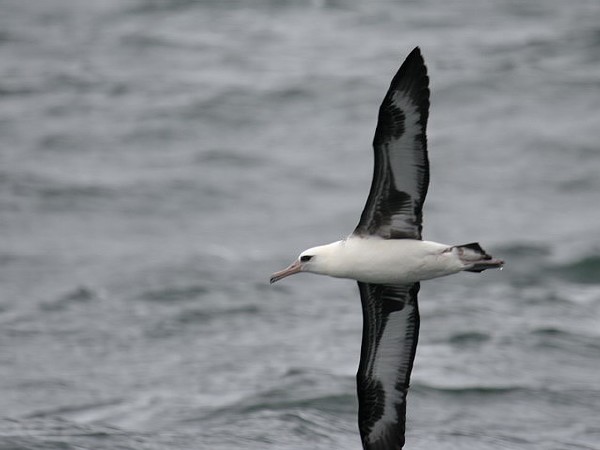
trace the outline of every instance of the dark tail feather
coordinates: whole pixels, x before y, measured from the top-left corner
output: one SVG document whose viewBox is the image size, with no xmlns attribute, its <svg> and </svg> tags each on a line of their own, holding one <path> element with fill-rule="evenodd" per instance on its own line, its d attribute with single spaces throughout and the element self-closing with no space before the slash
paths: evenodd
<svg viewBox="0 0 600 450">
<path fill-rule="evenodd" d="M 458 252 L 460 260 L 464 263 L 466 267 L 463 271 L 474 272 L 481 272 L 487 269 L 498 268 L 502 268 L 505 261 L 493 257 L 485 252 L 478 243 L 470 243 L 463 245 L 455 246 Z"/>
</svg>

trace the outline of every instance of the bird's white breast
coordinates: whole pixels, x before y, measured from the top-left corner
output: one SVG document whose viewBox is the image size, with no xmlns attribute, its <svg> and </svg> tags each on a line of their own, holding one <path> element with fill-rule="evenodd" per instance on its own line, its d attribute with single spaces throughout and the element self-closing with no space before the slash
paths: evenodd
<svg viewBox="0 0 600 450">
<path fill-rule="evenodd" d="M 411 283 L 423 280 L 440 277 L 461 271 L 465 267 L 450 246 L 434 242 L 406 239 L 387 240 L 375 237 L 360 237 L 352 236 L 344 241 L 340 241 L 339 246 L 328 265 L 328 275 L 345 278 L 349 278 L 368 283 Z"/>
</svg>

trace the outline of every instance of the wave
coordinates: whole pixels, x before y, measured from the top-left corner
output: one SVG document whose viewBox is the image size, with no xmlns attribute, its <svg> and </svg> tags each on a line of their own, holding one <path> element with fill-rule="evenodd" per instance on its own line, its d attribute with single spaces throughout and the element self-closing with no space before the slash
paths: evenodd
<svg viewBox="0 0 600 450">
<path fill-rule="evenodd" d="M 151 14 L 175 12 L 199 8 L 210 7 L 211 11 L 222 10 L 229 11 L 233 8 L 240 7 L 246 7 L 250 9 L 267 10 L 271 10 L 275 8 L 285 9 L 290 8 L 325 8 L 332 9 L 339 8 L 347 2 L 340 0 L 256 0 L 250 3 L 239 0 L 231 0 L 216 2 L 209 0 L 140 0 L 125 11 L 132 15 L 145 14 Z"/>
<path fill-rule="evenodd" d="M 537 243 L 520 242 L 498 247 L 496 252 L 506 258 L 512 257 L 523 258 L 535 257 L 536 258 L 549 256 L 551 252 L 550 246 Z"/>
<path fill-rule="evenodd" d="M 167 287 L 159 289 L 151 290 L 141 293 L 138 297 L 138 299 L 154 302 L 175 302 L 189 300 L 194 300 L 207 294 L 210 290 L 206 286 L 200 285 L 189 285 L 191 286 L 177 287 Z"/>
<path fill-rule="evenodd" d="M 265 410 L 271 411 L 297 409 L 308 409 L 331 413 L 336 412 L 344 412 L 354 407 L 356 402 L 354 393 L 323 395 L 293 399 L 278 398 L 279 391 L 275 391 L 268 393 L 260 398 L 255 398 L 251 403 L 239 405 L 237 408 L 238 412 L 246 413 Z"/>
<path fill-rule="evenodd" d="M 515 243 L 496 249 L 495 253 L 502 256 L 507 262 L 507 273 L 515 274 L 513 280 L 517 283 L 540 281 L 550 274 L 570 282 L 585 284 L 600 284 L 600 255 L 590 254 L 566 263 L 557 264 L 550 261 L 551 249 L 549 245 L 530 243 Z"/>
<path fill-rule="evenodd" d="M 246 305 L 243 306 L 213 310 L 201 309 L 194 309 L 183 311 L 174 318 L 175 321 L 182 324 L 193 323 L 199 323 L 204 322 L 218 318 L 226 317 L 230 317 L 233 315 L 252 315 L 257 314 L 260 310 L 256 305 Z"/>
<path fill-rule="evenodd" d="M 310 410 L 328 414 L 353 413 L 357 403 L 355 392 L 354 377 L 346 377 L 320 373 L 299 369 L 291 369 L 279 379 L 278 383 L 270 388 L 254 394 L 243 399 L 222 409 L 221 413 L 225 414 L 232 411 L 240 414 L 244 414 L 265 411 Z"/>
<path fill-rule="evenodd" d="M 550 271 L 554 274 L 567 281 L 584 284 L 600 284 L 600 255 L 589 255 L 577 260 L 565 264 L 552 266 Z"/>
<path fill-rule="evenodd" d="M 561 329 L 557 327 L 541 327 L 531 331 L 531 335 L 539 339 L 537 346 L 544 348 L 560 348 L 575 352 L 583 352 L 587 349 L 597 352 L 600 348 L 600 342 L 597 336 L 592 336 Z"/>
<path fill-rule="evenodd" d="M 158 434 L 152 435 L 142 434 L 100 423 L 88 424 L 77 423 L 63 418 L 51 417 L 39 417 L 41 418 L 7 419 L 0 419 L 0 450 L 35 450 L 58 449 L 91 448 L 101 450 L 118 448 L 122 450 L 147 450 L 159 448 L 174 448 L 169 441 L 168 437 Z"/>
<path fill-rule="evenodd" d="M 31 86 L 21 85 L 16 85 L 0 84 L 0 97 L 21 96 L 30 95 L 36 93 L 36 89 L 32 88 Z"/>
<path fill-rule="evenodd" d="M 80 286 L 71 290 L 51 301 L 39 304 L 41 309 L 47 311 L 56 311 L 63 310 L 74 304 L 86 303 L 92 300 L 100 298 L 100 294 L 93 289 L 86 286 Z"/>
<path fill-rule="evenodd" d="M 183 10 L 191 8 L 195 8 L 204 3 L 207 3 L 213 7 L 213 2 L 206 2 L 195 0 L 139 0 L 134 6 L 130 7 L 126 12 L 133 15 L 144 14 L 151 14 Z M 219 4 L 218 1 L 215 6 Z"/>
<path fill-rule="evenodd" d="M 118 192 L 114 189 L 97 184 L 59 181 L 50 177 L 42 176 L 30 173 L 18 173 L 0 172 L 0 189 L 9 194 L 9 201 L 18 204 L 25 199 L 31 199 L 41 201 L 47 208 L 72 208 L 74 203 L 83 206 L 89 206 L 90 200 L 114 198 Z"/>
<path fill-rule="evenodd" d="M 483 396 L 504 395 L 510 393 L 521 393 L 530 390 L 528 387 L 522 386 L 486 386 L 482 385 L 460 386 L 438 386 L 416 382 L 411 385 L 412 390 L 423 394 L 434 393 L 438 393 L 455 396 L 474 395 Z"/>
<path fill-rule="evenodd" d="M 257 305 L 242 305 L 228 308 L 200 307 L 184 309 L 179 311 L 173 315 L 161 318 L 157 322 L 149 323 L 145 333 L 146 337 L 162 339 L 167 337 L 184 333 L 190 327 L 195 328 L 199 326 L 205 326 L 217 320 L 231 321 L 233 319 L 259 314 L 261 310 Z"/>
<path fill-rule="evenodd" d="M 257 166 L 265 162 L 264 158 L 226 148 L 213 148 L 205 151 L 198 155 L 196 159 L 197 162 L 203 164 L 210 164 L 226 166 L 228 167 L 232 165 L 251 167 Z"/>
<path fill-rule="evenodd" d="M 476 344 L 488 341 L 491 339 L 491 334 L 487 333 L 473 331 L 471 332 L 457 333 L 449 337 L 448 342 L 455 345 L 463 345 Z"/>
</svg>

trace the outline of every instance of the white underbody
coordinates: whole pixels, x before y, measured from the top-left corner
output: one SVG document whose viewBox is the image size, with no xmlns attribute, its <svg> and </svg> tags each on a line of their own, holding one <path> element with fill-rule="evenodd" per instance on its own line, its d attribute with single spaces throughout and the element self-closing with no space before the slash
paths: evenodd
<svg viewBox="0 0 600 450">
<path fill-rule="evenodd" d="M 303 254 L 317 253 L 313 264 L 307 264 L 304 270 L 340 278 L 348 278 L 363 282 L 380 284 L 389 283 L 407 284 L 448 275 L 462 271 L 469 267 L 466 263 L 460 260 L 458 250 L 452 246 L 429 241 L 425 241 L 406 239 L 395 239 L 389 240 L 376 237 L 360 237 L 352 236 L 345 240 L 307 250 Z"/>
</svg>

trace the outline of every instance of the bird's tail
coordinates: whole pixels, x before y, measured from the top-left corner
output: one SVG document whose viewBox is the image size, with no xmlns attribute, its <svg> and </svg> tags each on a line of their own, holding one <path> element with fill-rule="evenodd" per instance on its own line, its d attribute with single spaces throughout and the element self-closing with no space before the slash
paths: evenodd
<svg viewBox="0 0 600 450">
<path fill-rule="evenodd" d="M 464 271 L 473 272 L 481 272 L 487 269 L 496 268 L 502 269 L 505 261 L 494 258 L 485 252 L 478 243 L 470 243 L 463 245 L 455 246 L 460 260 L 465 266 Z"/>
</svg>

